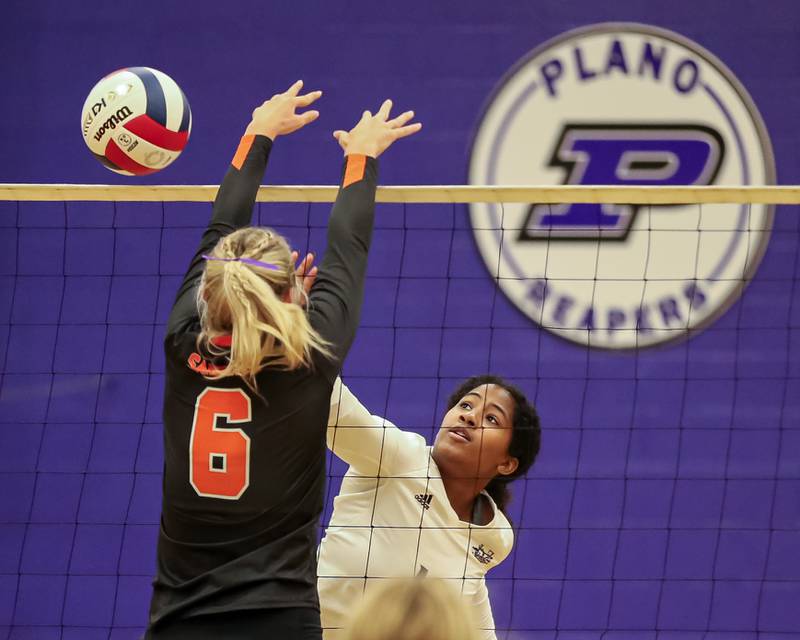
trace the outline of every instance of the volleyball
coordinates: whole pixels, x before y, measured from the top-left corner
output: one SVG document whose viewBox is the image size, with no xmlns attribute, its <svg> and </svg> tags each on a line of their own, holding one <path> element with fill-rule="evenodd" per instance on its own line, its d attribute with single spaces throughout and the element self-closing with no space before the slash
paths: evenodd
<svg viewBox="0 0 800 640">
<path fill-rule="evenodd" d="M 191 110 L 185 95 L 176 82 L 165 73 L 149 67 L 132 67 L 117 70 L 101 79 L 91 90 L 83 106 L 81 121 L 83 138 L 92 154 L 110 170 L 123 175 L 148 175 L 161 170 L 176 160 L 187 144 L 191 129 Z"/>
</svg>

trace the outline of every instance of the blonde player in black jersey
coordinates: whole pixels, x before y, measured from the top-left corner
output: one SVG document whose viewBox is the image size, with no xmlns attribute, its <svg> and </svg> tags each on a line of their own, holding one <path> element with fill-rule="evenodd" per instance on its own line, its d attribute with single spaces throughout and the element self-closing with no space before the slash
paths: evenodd
<svg viewBox="0 0 800 640">
<path fill-rule="evenodd" d="M 515 536 L 505 512 L 509 497 L 508 484 L 526 473 L 539 453 L 541 432 L 537 414 L 521 392 L 498 377 L 486 375 L 467 379 L 451 396 L 433 447 L 429 447 L 422 436 L 401 430 L 382 418 L 372 415 L 339 380 L 333 390 L 327 440 L 329 448 L 349 465 L 319 552 L 318 583 L 325 640 L 339 639 L 347 618 L 364 593 L 386 579 L 426 575 L 442 579 L 460 593 L 475 617 L 482 639 L 495 639 L 494 623 L 484 576 L 510 554 Z"/>
<path fill-rule="evenodd" d="M 386 101 L 375 115 L 365 111 L 353 130 L 334 132 L 346 155 L 341 186 L 329 220 L 327 249 L 310 293 L 307 313 L 302 307 L 303 293 L 288 243 L 273 230 L 249 227 L 257 192 L 275 139 L 305 126 L 317 118 L 317 111 L 296 112 L 319 99 L 321 91 L 300 95 L 301 81 L 257 107 L 217 195 L 211 219 L 180 288 L 168 321 L 164 345 L 166 360 L 164 411 L 165 460 L 162 515 L 158 543 L 156 571 L 147 639 L 266 638 L 318 639 L 321 635 L 316 587 L 316 532 L 323 505 L 326 418 L 333 384 L 354 338 L 362 302 L 367 256 L 371 240 L 379 155 L 396 140 L 418 131 L 421 125 L 410 125 L 411 111 L 390 119 L 391 101 Z"/>
</svg>

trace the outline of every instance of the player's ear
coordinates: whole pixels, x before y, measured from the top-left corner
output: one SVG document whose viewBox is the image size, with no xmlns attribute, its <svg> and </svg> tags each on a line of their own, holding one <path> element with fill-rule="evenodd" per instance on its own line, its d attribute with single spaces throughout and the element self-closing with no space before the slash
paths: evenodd
<svg viewBox="0 0 800 640">
<path fill-rule="evenodd" d="M 517 458 L 512 456 L 508 456 L 506 460 L 497 467 L 497 473 L 503 476 L 507 476 L 515 472 L 519 465 L 519 462 Z"/>
</svg>

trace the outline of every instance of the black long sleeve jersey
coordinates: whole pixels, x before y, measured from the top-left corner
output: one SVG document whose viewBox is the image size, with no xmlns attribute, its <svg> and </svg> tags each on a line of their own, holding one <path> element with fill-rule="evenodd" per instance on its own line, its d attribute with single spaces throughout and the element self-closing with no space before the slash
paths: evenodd
<svg viewBox="0 0 800 640">
<path fill-rule="evenodd" d="M 373 228 L 377 160 L 363 156 L 347 156 L 341 186 L 330 216 L 326 251 L 309 299 L 308 314 L 312 326 L 332 345 L 333 360 L 316 353 L 312 367 L 287 372 L 266 367 L 256 376 L 260 399 L 237 376 L 211 380 L 205 375 L 214 370 L 210 355 L 197 352 L 197 336 L 200 329 L 196 295 L 205 264 L 202 255 L 210 252 L 222 236 L 251 223 L 253 205 L 272 145 L 266 136 L 244 136 L 217 195 L 211 219 L 180 288 L 169 319 L 165 338 L 166 376 L 163 420 L 165 460 L 162 515 L 157 554 L 157 570 L 150 613 L 150 628 L 168 621 L 224 611 L 285 607 L 318 607 L 316 588 L 316 529 L 323 506 L 327 420 L 332 386 L 354 338 L 360 314 L 368 252 Z"/>
</svg>

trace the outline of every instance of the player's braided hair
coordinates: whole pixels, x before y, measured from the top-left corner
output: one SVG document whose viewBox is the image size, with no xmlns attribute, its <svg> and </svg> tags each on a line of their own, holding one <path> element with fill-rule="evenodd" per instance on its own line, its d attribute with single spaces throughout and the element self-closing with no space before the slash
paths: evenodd
<svg viewBox="0 0 800 640">
<path fill-rule="evenodd" d="M 251 389 L 256 390 L 256 375 L 265 365 L 291 369 L 310 365 L 313 350 L 328 354 L 327 345 L 311 326 L 303 308 L 298 302 L 303 294 L 296 281 L 289 246 L 283 237 L 269 229 L 247 227 L 223 237 L 211 253 L 213 257 L 225 258 L 229 261 L 208 261 L 198 294 L 201 325 L 198 346 L 213 356 L 225 356 L 228 365 L 214 372 L 213 377 L 241 376 Z M 277 268 L 272 269 L 233 260 L 242 257 L 253 258 Z M 215 346 L 214 340 L 225 335 L 232 337 L 230 349 Z M 289 301 L 283 298 L 289 292 Z"/>
</svg>

